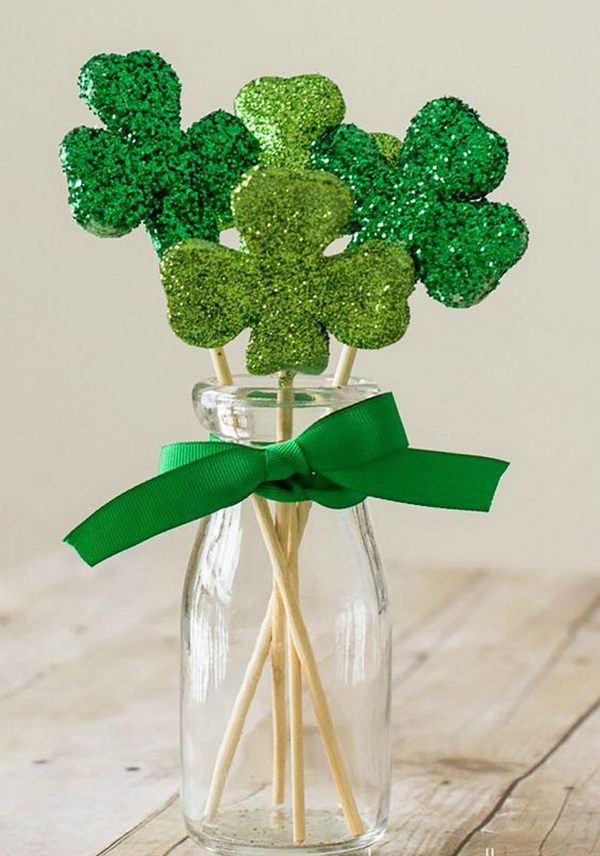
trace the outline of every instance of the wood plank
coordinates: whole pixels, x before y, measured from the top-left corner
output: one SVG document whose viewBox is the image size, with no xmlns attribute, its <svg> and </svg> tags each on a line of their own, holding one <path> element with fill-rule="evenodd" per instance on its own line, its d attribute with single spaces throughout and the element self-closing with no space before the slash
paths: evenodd
<svg viewBox="0 0 600 856">
<path fill-rule="evenodd" d="M 0 803 L 0 836 L 3 856 L 65 856 L 102 851 L 118 839 L 117 853 L 143 836 L 162 841 L 167 849 L 182 837 L 183 826 L 178 809 L 165 810 L 174 820 L 173 833 L 166 834 L 161 807 L 178 786 L 178 643 L 179 581 L 182 575 L 156 561 L 157 551 L 145 545 L 90 572 L 70 550 L 28 564 L 2 577 L 3 627 L 3 687 L 6 694 L 0 705 L 3 727 L 0 737 L 0 774 L 10 785 L 9 795 Z M 471 574 L 438 576 L 434 596 L 423 577 L 405 578 L 402 587 L 402 605 L 409 606 L 414 626 L 455 598 Z M 156 812 L 131 839 L 127 832 Z M 13 818 L 26 815 L 31 818 L 27 825 L 15 824 Z M 142 838 L 141 853 L 148 849 L 147 840 Z"/>
<path fill-rule="evenodd" d="M 590 712 L 598 697 L 600 579 L 596 577 L 550 578 L 468 571 L 459 573 L 408 573 L 393 581 L 390 598 L 398 630 L 395 637 L 394 764 L 393 813 L 390 833 L 380 855 L 434 853 L 438 856 L 485 856 L 485 847 L 495 846 L 497 856 L 510 833 L 510 856 L 535 853 L 521 826 L 539 815 L 537 839 L 546 855 L 559 852 L 569 828 L 583 849 L 569 849 L 569 856 L 595 852 L 596 820 L 588 820 L 584 836 L 575 820 L 597 798 L 598 774 L 591 761 L 572 786 L 577 765 L 586 760 L 584 746 L 597 746 L 597 715 Z M 11 787 L 1 806 L 2 856 L 89 856 L 106 852 L 114 856 L 190 856 L 198 851 L 185 834 L 174 793 L 177 787 L 178 597 L 171 574 L 158 569 L 136 602 L 140 567 L 128 563 L 130 556 L 115 565 L 114 577 L 93 606 L 93 587 L 77 583 L 69 611 L 36 604 L 33 624 L 22 614 L 15 625 L 16 635 L 28 648 L 27 657 L 11 648 L 11 662 L 3 668 L 11 690 L 1 703 L 0 768 Z M 69 595 L 69 581 L 58 567 L 48 576 L 44 601 Z M 23 597 L 12 594 L 12 603 L 22 609 L 36 590 L 40 567 L 23 581 Z M 88 634 L 74 633 L 80 607 L 95 629 Z M 37 645 L 44 667 L 30 662 Z M 44 648 L 50 630 L 61 637 Z M 578 789 L 563 804 L 566 786 Z M 116 618 L 112 632 L 109 618 L 114 604 Z M 13 823 L 27 813 L 29 824 Z M 22 666 L 28 679 L 15 675 Z"/>
<path fill-rule="evenodd" d="M 114 633 L 91 634 L 79 654 L 62 656 L 60 646 L 54 651 L 59 660 L 1 702 L 0 778 L 7 783 L 0 806 L 0 835 L 2 856 L 79 856 L 100 851 L 170 798 L 178 787 L 178 695 L 179 673 L 177 603 L 155 610 L 145 609 L 143 621 L 118 622 Z M 42 652 L 47 626 L 38 626 L 38 645 Z M 129 615 L 133 614 L 135 600 L 128 604 Z"/>
<path fill-rule="evenodd" d="M 600 651 L 597 616 L 600 581 L 596 577 L 571 580 L 546 580 L 529 576 L 501 578 L 489 575 L 469 619 L 456 624 L 440 646 L 429 651 L 426 665 L 401 683 L 395 694 L 396 727 L 392 831 L 380 854 L 411 856 L 433 851 L 438 856 L 457 856 L 472 833 L 484 821 L 510 787 L 557 746 L 597 700 Z"/>
<path fill-rule="evenodd" d="M 456 589 L 458 596 L 438 609 L 425 610 L 404 639 L 397 660 L 396 731 L 403 716 L 411 715 L 405 740 L 397 737 L 393 810 L 390 835 L 378 852 L 385 854 L 434 852 L 440 856 L 457 856 L 472 833 L 509 788 L 529 771 L 527 765 L 538 763 L 564 738 L 564 732 L 577 727 L 595 682 L 589 680 L 600 664 L 597 635 L 591 622 L 598 603 L 600 581 L 596 578 L 562 581 L 486 574 L 472 577 Z M 189 856 L 194 847 L 185 840 L 172 851 L 175 856 Z M 455 728 L 454 715 L 458 712 L 469 728 Z M 516 845 L 520 831 L 515 829 L 510 846 Z M 539 718 L 550 721 L 545 730 Z"/>
<path fill-rule="evenodd" d="M 400 689 L 418 680 L 420 693 L 411 695 L 410 702 L 420 711 L 424 693 L 446 692 L 448 705 L 434 705 L 421 732 L 412 721 L 412 730 L 395 744 L 404 750 L 395 765 L 394 805 L 390 835 L 379 851 L 380 855 L 436 853 L 440 856 L 459 856 L 474 830 L 515 782 L 528 775 L 528 763 L 539 764 L 587 714 L 581 704 L 589 697 L 600 662 L 597 629 L 591 622 L 598 602 L 599 579 L 545 582 L 539 579 L 505 579 L 485 574 L 477 585 L 471 585 L 445 609 L 430 612 L 430 620 L 421 622 L 416 633 L 405 640 L 407 648 L 426 655 L 400 682 Z M 453 728 L 452 707 L 463 703 L 480 714 L 479 695 L 454 695 L 452 683 L 460 677 L 461 661 L 469 655 L 469 681 L 482 688 L 491 707 L 489 717 L 475 721 L 467 733 Z M 543 732 L 541 740 L 522 739 L 521 730 L 531 717 L 535 732 L 540 731 L 540 714 L 551 720 L 552 727 Z M 176 856 L 191 856 L 195 848 L 186 838 L 170 852 Z M 510 847 L 515 849 L 523 832 L 518 826 L 511 831 Z M 490 606 L 496 606 L 483 634 L 480 622 Z M 473 844 L 475 855 L 478 846 L 482 856 L 491 839 L 487 837 Z M 478 657 L 473 656 L 474 633 L 482 633 Z M 514 585 L 519 604 L 505 598 Z M 508 670 L 501 668 L 510 651 Z M 131 856 L 141 856 L 143 849 L 131 851 Z M 500 608 L 503 604 L 513 608 L 507 613 Z M 407 701 L 396 701 L 401 711 Z"/>
<path fill-rule="evenodd" d="M 71 548 L 67 547 L 4 573 L 0 577 L 0 700 L 43 677 L 47 670 L 82 657 L 96 645 L 127 628 L 145 622 L 148 612 L 170 603 L 175 617 L 179 608 L 179 588 L 186 563 L 175 569 L 169 564 L 161 545 L 143 544 L 129 553 L 125 559 L 121 556 L 105 562 L 100 569 L 90 570 Z"/>
<path fill-rule="evenodd" d="M 177 850 L 178 846 L 189 841 L 188 837 L 184 829 L 178 797 L 174 794 L 167 803 L 141 822 L 137 826 L 123 834 L 119 839 L 100 852 L 99 856 L 138 856 L 142 853 L 146 856 L 164 856 Z"/>
<path fill-rule="evenodd" d="M 477 856 L 485 851 L 486 847 L 494 849 L 494 856 L 565 856 L 597 856 L 600 852 L 600 697 L 563 738 L 554 749 L 504 791 L 484 823 L 480 824 L 456 854 L 462 856 Z M 583 644 L 579 644 L 573 665 L 583 667 L 591 651 Z M 585 634 L 581 641 L 587 640 L 588 644 L 598 646 L 600 628 L 596 625 L 596 633 Z M 600 683 L 596 669 L 596 693 L 600 696 Z M 584 675 L 582 679 L 587 680 L 591 675 Z"/>
</svg>

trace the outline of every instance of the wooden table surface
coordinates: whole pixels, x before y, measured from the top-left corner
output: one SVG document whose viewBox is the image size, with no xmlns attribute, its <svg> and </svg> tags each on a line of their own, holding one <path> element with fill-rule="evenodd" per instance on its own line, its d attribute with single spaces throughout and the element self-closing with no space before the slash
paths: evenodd
<svg viewBox="0 0 600 856">
<path fill-rule="evenodd" d="M 599 856 L 600 845 L 600 576 L 554 577 L 469 570 L 450 572 L 395 573 L 390 580 L 395 632 L 393 808 L 389 836 L 376 853 L 389 856 Z M 187 838 L 178 807 L 178 619 L 181 570 L 161 563 L 151 543 L 110 561 L 96 571 L 88 571 L 68 549 L 0 576 L 0 794 L 0 856 L 189 856 L 203 852 Z"/>
</svg>

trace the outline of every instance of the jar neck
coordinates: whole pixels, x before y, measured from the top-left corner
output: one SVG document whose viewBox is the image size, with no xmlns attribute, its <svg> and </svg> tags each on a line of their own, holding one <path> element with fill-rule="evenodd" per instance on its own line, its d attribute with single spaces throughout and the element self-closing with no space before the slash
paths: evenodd
<svg viewBox="0 0 600 856">
<path fill-rule="evenodd" d="M 332 378 L 324 377 L 317 378 L 300 375 L 295 377 L 293 386 L 281 387 L 277 378 L 257 378 L 250 376 L 235 376 L 233 386 L 221 386 L 214 378 L 199 382 L 194 387 L 192 397 L 195 412 L 200 422 L 209 433 L 225 441 L 241 443 L 260 447 L 296 436 L 315 422 L 334 411 L 341 409 L 378 394 L 380 390 L 374 383 L 360 378 L 351 378 L 349 384 L 343 387 L 332 387 Z M 317 379 L 321 385 L 315 385 Z"/>
</svg>

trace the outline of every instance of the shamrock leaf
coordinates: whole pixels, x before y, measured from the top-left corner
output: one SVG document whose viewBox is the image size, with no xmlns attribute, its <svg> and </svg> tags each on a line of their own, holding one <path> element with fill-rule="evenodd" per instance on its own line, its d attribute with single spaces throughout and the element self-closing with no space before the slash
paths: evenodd
<svg viewBox="0 0 600 856">
<path fill-rule="evenodd" d="M 375 239 L 394 240 L 409 249 L 415 262 L 417 274 L 432 297 L 451 307 L 469 307 L 479 302 L 496 287 L 503 274 L 516 263 L 526 249 L 528 234 L 526 225 L 517 212 L 509 206 L 487 201 L 484 197 L 499 184 L 505 173 L 508 155 L 505 140 L 481 122 L 476 112 L 456 98 L 440 98 L 427 103 L 412 121 L 397 156 L 390 155 L 376 135 L 370 135 L 353 125 L 342 125 L 330 129 L 312 144 L 311 167 L 328 170 L 341 178 L 351 188 L 356 207 L 350 228 L 356 233 L 354 243 Z"/>
<path fill-rule="evenodd" d="M 234 102 L 235 113 L 244 123 L 261 145 L 261 164 L 300 170 L 308 165 L 311 142 L 321 135 L 328 127 L 339 124 L 344 117 L 345 106 L 342 94 L 334 82 L 322 75 L 312 74 L 288 78 L 276 77 L 261 77 L 247 83 L 238 93 Z"/>
<path fill-rule="evenodd" d="M 315 374 L 325 370 L 329 357 L 328 330 L 344 343 L 357 348 L 379 348 L 392 343 L 404 335 L 409 319 L 407 299 L 413 288 L 414 273 L 411 258 L 398 244 L 372 240 L 333 256 L 323 255 L 331 241 L 343 234 L 352 210 L 351 194 L 337 178 L 325 172 L 293 171 L 268 166 L 251 169 L 234 192 L 232 204 L 235 223 L 244 243 L 244 250 L 235 250 L 203 241 L 185 241 L 165 252 L 160 269 L 168 301 L 170 325 L 182 340 L 200 347 L 221 347 L 247 327 L 252 328 L 247 354 L 247 367 L 252 374 L 268 374 L 278 371 L 300 371 Z"/>
<path fill-rule="evenodd" d="M 218 240 L 219 229 L 230 224 L 229 194 L 242 173 L 258 161 L 258 145 L 239 119 L 223 111 L 214 112 L 182 131 L 180 125 L 180 83 L 173 69 L 156 53 L 143 50 L 124 55 L 100 54 L 91 58 L 82 69 L 79 78 L 81 95 L 104 124 L 105 129 L 80 127 L 67 134 L 61 145 L 60 152 L 69 190 L 69 199 L 74 217 L 84 228 L 98 236 L 122 236 L 144 222 L 159 255 L 173 244 L 190 237 Z"/>
</svg>

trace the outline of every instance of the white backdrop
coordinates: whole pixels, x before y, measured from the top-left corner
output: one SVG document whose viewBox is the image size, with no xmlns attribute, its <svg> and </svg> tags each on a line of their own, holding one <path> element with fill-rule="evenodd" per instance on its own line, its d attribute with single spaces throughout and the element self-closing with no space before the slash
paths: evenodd
<svg viewBox="0 0 600 856">
<path fill-rule="evenodd" d="M 357 0 L 237 0 L 102 0 L 67 0 L 30 4 L 7 0 L 3 5 L 3 275 L 2 280 L 3 456 L 2 563 L 6 565 L 55 548 L 64 533 L 102 501 L 153 473 L 161 444 L 198 435 L 188 396 L 193 382 L 211 371 L 207 355 L 181 343 L 169 330 L 154 254 L 143 230 L 118 240 L 98 240 L 71 221 L 57 155 L 59 141 L 71 126 L 96 123 L 77 93 L 77 69 L 94 53 L 154 48 L 173 64 L 182 79 L 185 124 L 219 107 L 229 109 L 239 87 L 254 76 L 321 72 L 333 78 L 344 91 L 350 120 L 368 129 L 402 134 L 410 118 L 425 101 L 444 94 L 459 96 L 480 110 L 483 120 L 508 138 L 511 156 L 507 178 L 493 197 L 513 204 L 528 220 L 532 235 L 529 252 L 484 304 L 469 310 L 449 310 L 428 298 L 421 286 L 412 299 L 413 322 L 404 340 L 390 349 L 361 355 L 357 370 L 395 392 L 412 442 L 422 447 L 496 455 L 513 461 L 489 516 L 374 503 L 373 514 L 384 558 L 401 564 L 545 569 L 556 572 L 600 570 L 597 529 L 600 464 L 598 241 L 599 116 L 596 8 L 592 2 L 557 3 L 546 0 Z M 182 562 L 192 532 L 187 528 L 162 538 L 175 562 Z M 241 368 L 242 350 L 234 345 L 231 359 Z"/>
</svg>

